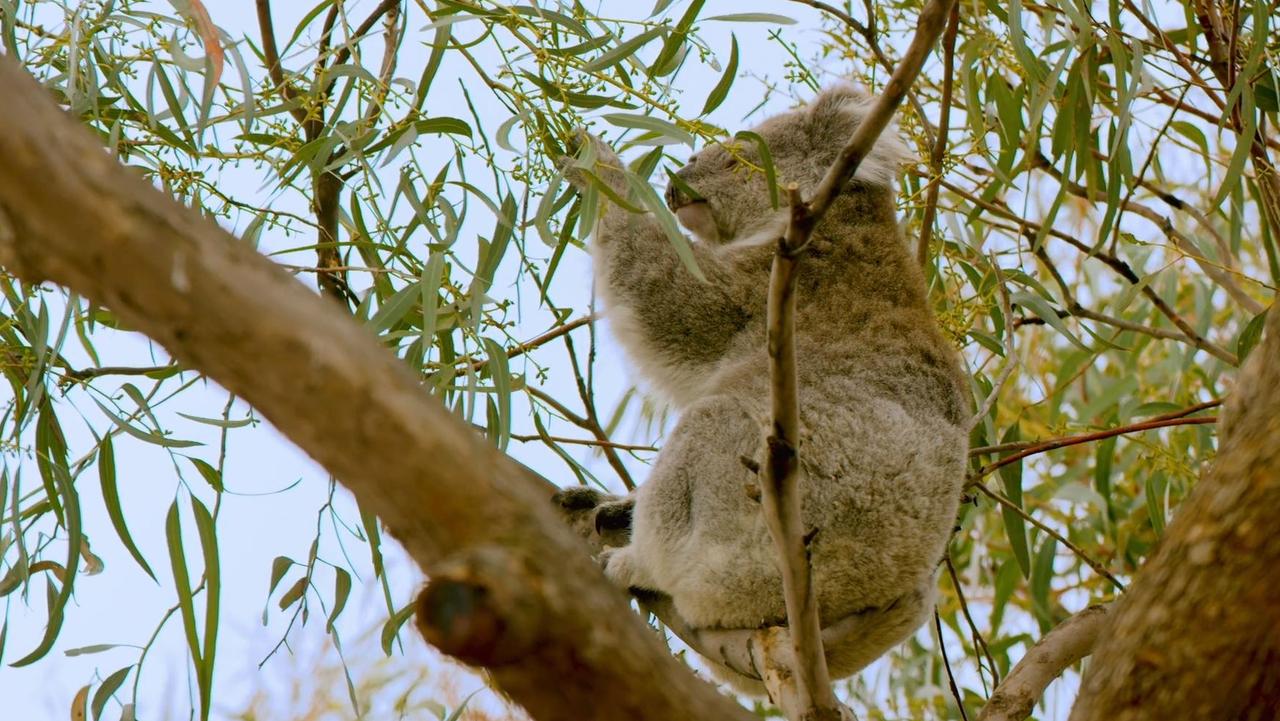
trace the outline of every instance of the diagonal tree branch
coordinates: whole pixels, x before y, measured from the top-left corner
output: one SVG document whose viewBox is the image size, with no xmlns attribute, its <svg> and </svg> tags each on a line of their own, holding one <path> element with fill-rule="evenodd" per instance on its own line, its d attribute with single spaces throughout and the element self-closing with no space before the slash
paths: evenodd
<svg viewBox="0 0 1280 721">
<path fill-rule="evenodd" d="M 993 693 L 978 717 L 978 721 L 1021 721 L 1029 716 L 1049 684 L 1074 664 L 1091 653 L 1107 619 L 1110 605 L 1095 605 L 1087 608 L 1058 625 L 1032 646 Z"/>
<path fill-rule="evenodd" d="M 0 265 L 29 282 L 55 281 L 116 312 L 129 326 L 152 337 L 185 366 L 201 371 L 247 401 L 345 484 L 364 508 L 376 514 L 433 581 L 422 601 L 420 622 L 444 648 L 468 663 L 487 666 L 495 684 L 538 719 L 574 718 L 589 708 L 596 719 L 750 719 L 754 716 L 688 672 L 613 590 L 547 501 L 554 488 L 484 442 L 422 389 L 415 375 L 359 325 L 215 223 L 161 193 L 103 152 L 98 138 L 58 108 L 47 92 L 10 57 L 0 57 L 0 92 L 6 106 L 0 122 Z"/>
</svg>

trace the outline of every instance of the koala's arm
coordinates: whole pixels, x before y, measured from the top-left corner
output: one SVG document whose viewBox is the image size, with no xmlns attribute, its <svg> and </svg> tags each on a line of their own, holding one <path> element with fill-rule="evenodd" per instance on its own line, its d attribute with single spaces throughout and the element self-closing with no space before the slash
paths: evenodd
<svg viewBox="0 0 1280 721">
<path fill-rule="evenodd" d="M 706 281 L 700 280 L 682 262 L 667 235 L 651 213 L 635 213 L 612 202 L 602 192 L 600 201 L 606 206 L 591 242 L 601 291 L 613 321 L 626 324 L 636 344 L 690 370 L 721 359 L 728 344 L 753 317 L 764 312 L 769 269 L 774 250 L 772 244 L 748 246 L 689 243 L 694 258 Z M 620 160 L 604 142 L 591 138 L 597 149 L 596 176 L 625 199 L 628 191 Z"/>
</svg>

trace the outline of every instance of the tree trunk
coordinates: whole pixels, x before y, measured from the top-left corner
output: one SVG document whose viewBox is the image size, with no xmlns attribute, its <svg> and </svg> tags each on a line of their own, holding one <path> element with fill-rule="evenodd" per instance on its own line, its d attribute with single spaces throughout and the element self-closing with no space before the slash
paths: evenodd
<svg viewBox="0 0 1280 721">
<path fill-rule="evenodd" d="M 1129 591 L 1118 600 L 1100 640 L 1071 717 L 1072 721 L 1167 721 L 1242 721 L 1280 718 L 1280 523 L 1280 313 L 1272 309 L 1266 324 L 1266 338 L 1253 352 L 1224 411 L 1219 453 L 1210 470 L 1184 502 L 1153 557 L 1139 571 Z"/>
<path fill-rule="evenodd" d="M 63 112 L 13 58 L 0 56 L 0 246 L 0 264 L 28 282 L 53 281 L 110 308 L 127 324 L 161 343 L 173 356 L 244 398 L 351 490 L 363 507 L 375 513 L 424 571 L 440 577 L 418 605 L 437 641 L 469 663 L 487 665 L 498 685 L 537 719 L 748 719 L 754 717 L 685 670 L 607 582 L 551 508 L 549 485 L 495 450 L 427 394 L 407 367 L 378 344 L 372 335 L 251 248 L 125 169 L 104 151 L 96 137 Z"/>
</svg>

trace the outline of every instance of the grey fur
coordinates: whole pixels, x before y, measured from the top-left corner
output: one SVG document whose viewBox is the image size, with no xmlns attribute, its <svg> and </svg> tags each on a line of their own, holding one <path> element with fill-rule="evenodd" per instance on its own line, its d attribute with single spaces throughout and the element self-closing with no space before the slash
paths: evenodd
<svg viewBox="0 0 1280 721">
<path fill-rule="evenodd" d="M 800 271 L 797 316 L 804 519 L 817 533 L 810 546 L 823 626 L 856 614 L 866 632 L 851 634 L 828 652 L 833 679 L 854 673 L 914 632 L 932 610 L 936 570 L 955 517 L 964 474 L 966 397 L 957 354 L 940 332 L 927 301 L 924 280 L 897 228 L 892 179 L 906 150 L 891 128 L 817 227 Z M 603 552 L 606 574 L 621 586 L 667 593 L 680 616 L 693 628 L 751 628 L 786 622 L 775 553 L 757 502 L 748 491 L 757 480 L 746 459 L 763 460 L 763 439 L 770 426 L 768 369 L 765 338 L 766 288 L 776 239 L 786 224 L 786 210 L 772 210 L 763 174 L 747 171 L 723 146 L 710 146 L 695 155 L 678 176 L 706 202 L 692 202 L 681 192 L 667 192 L 683 223 L 695 232 L 694 255 L 708 282 L 697 281 L 681 264 L 655 219 L 610 204 L 596 228 L 593 247 L 598 286 L 613 330 L 644 377 L 682 412 L 647 480 L 635 493 L 630 543 Z M 767 119 L 754 130 L 766 140 L 782 183 L 796 182 L 807 197 L 862 118 L 867 97 L 844 85 L 826 90 L 808 106 Z M 608 146 L 593 138 L 598 155 L 596 174 L 625 196 L 621 162 Z M 734 152 L 758 165 L 755 146 L 742 142 Z M 729 680 L 756 690 L 747 678 Z"/>
</svg>

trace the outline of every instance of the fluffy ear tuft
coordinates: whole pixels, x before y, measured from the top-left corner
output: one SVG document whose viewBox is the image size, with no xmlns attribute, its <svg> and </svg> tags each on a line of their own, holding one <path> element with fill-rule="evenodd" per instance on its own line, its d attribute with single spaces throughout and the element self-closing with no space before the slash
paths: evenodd
<svg viewBox="0 0 1280 721">
<path fill-rule="evenodd" d="M 846 143 L 876 100 L 851 83 L 841 82 L 825 89 L 810 104 L 813 135 L 819 149 L 840 148 Z M 859 165 L 855 178 L 864 182 L 889 187 L 897 177 L 901 165 L 910 158 L 911 152 L 899 134 L 896 121 L 891 121 L 877 140 L 868 156 Z"/>
</svg>

